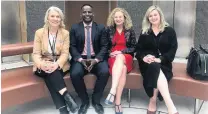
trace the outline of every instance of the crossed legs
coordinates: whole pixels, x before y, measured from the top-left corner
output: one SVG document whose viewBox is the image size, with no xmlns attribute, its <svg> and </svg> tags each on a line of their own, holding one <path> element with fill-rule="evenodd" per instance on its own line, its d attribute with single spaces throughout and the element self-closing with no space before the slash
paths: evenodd
<svg viewBox="0 0 208 114">
<path fill-rule="evenodd" d="M 167 80 L 163 72 L 160 69 L 160 71 L 157 83 L 157 89 L 154 89 L 154 94 L 152 98 L 150 98 L 149 107 L 147 108 L 151 111 L 155 111 L 156 109 L 156 99 L 158 94 L 158 90 L 159 90 L 161 94 L 164 99 L 166 105 L 168 109 L 168 114 L 174 114 L 178 111 L 177 110 L 172 100 L 169 92 Z"/>
<path fill-rule="evenodd" d="M 122 104 L 121 103 L 121 98 L 124 86 L 125 86 L 126 81 L 126 77 L 127 69 L 125 63 L 125 58 L 123 54 L 120 54 L 116 56 L 114 64 L 112 70 L 112 86 L 110 90 L 110 93 L 107 98 L 108 99 L 112 102 L 115 100 L 115 104 L 118 105 Z M 118 108 L 116 108 L 116 112 L 121 109 L 121 105 L 118 110 Z M 111 96 L 113 95 L 111 94 L 115 95 L 115 98 Z"/>
</svg>

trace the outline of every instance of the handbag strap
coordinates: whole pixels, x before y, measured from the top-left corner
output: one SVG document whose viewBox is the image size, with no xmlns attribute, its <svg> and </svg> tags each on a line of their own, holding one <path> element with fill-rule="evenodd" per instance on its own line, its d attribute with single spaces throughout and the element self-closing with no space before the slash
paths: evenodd
<svg viewBox="0 0 208 114">
<path fill-rule="evenodd" d="M 201 50 L 207 54 L 208 54 L 208 51 L 202 47 L 201 43 L 200 45 L 199 45 Z"/>
<path fill-rule="evenodd" d="M 195 53 L 199 53 L 197 52 L 201 50 L 197 50 L 196 48 L 192 47 L 190 50 L 190 51 L 187 57 L 185 58 L 188 59 Z"/>
</svg>

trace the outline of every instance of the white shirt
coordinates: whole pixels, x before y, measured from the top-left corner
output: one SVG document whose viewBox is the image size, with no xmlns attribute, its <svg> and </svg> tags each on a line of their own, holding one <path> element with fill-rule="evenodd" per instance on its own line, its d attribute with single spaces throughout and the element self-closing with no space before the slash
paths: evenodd
<svg viewBox="0 0 208 114">
<path fill-rule="evenodd" d="M 49 38 L 50 44 L 48 41 L 48 52 L 52 54 L 52 49 L 51 51 L 50 42 L 52 47 L 53 46 L 54 46 L 53 41 L 54 43 L 56 42 L 54 42 L 56 38 L 55 39 L 56 35 L 53 35 L 49 34 Z M 54 51 L 55 54 L 55 49 Z M 54 47 L 53 48 L 56 49 Z"/>
</svg>

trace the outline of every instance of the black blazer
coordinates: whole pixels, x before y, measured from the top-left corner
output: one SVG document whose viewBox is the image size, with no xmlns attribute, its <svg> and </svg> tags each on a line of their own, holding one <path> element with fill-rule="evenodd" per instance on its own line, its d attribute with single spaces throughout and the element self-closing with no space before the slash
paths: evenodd
<svg viewBox="0 0 208 114">
<path fill-rule="evenodd" d="M 146 66 L 147 62 L 146 64 L 143 60 L 143 57 L 147 55 L 147 54 L 151 54 L 158 58 L 158 56 L 161 60 L 161 68 L 164 73 L 168 78 L 169 81 L 171 77 L 172 79 L 172 62 L 174 59 L 176 53 L 177 47 L 178 49 L 177 37 L 174 29 L 170 27 L 166 27 L 164 31 L 163 32 L 158 34 L 157 38 L 159 38 L 158 43 L 160 45 L 157 45 L 155 36 L 152 30 L 149 30 L 148 34 L 140 34 L 140 35 L 136 48 L 136 57 L 139 63 L 141 73 L 142 73 L 143 76 L 145 72 L 147 67 Z M 161 55 L 159 55 L 159 53 L 160 51 Z M 158 52 L 158 48 L 159 50 Z"/>
<path fill-rule="evenodd" d="M 123 50 L 122 49 L 122 53 L 126 54 L 130 54 L 130 55 L 134 56 L 134 54 L 136 46 L 136 38 L 134 30 L 132 28 L 128 30 L 124 30 L 124 33 L 126 41 L 126 46 L 127 48 Z M 111 49 L 111 48 L 117 44 L 112 44 L 113 38 L 115 34 L 116 30 L 116 28 L 112 26 L 108 27 L 107 27 L 103 36 L 104 37 L 108 38 L 109 44 L 108 48 L 109 54 Z"/>
<path fill-rule="evenodd" d="M 82 53 L 84 49 L 85 39 L 84 25 L 83 22 L 79 22 L 81 23 L 73 24 L 70 31 L 70 50 L 69 48 L 72 58 L 72 60 L 77 61 L 80 57 L 81 59 L 81 53 Z M 108 42 L 107 38 L 102 38 L 102 35 L 105 30 L 105 29 L 104 25 L 100 24 L 98 24 L 95 22 L 93 22 L 92 25 L 92 37 L 91 35 L 93 47 L 95 54 L 95 58 L 99 59 L 100 61 L 104 61 L 102 60 L 107 59 L 106 57 L 108 56 L 107 52 L 108 46 Z"/>
</svg>

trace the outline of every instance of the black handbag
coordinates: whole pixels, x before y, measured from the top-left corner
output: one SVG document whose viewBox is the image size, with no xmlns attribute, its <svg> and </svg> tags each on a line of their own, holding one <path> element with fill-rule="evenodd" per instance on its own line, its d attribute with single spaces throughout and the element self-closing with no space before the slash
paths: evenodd
<svg viewBox="0 0 208 114">
<path fill-rule="evenodd" d="M 207 51 L 208 49 L 202 47 L 202 44 L 201 46 L 200 44 L 199 49 L 197 49 L 192 47 L 187 58 L 185 59 L 188 59 L 187 65 L 186 69 L 188 74 L 193 78 L 197 80 L 204 80 L 208 81 L 208 51 Z"/>
<path fill-rule="evenodd" d="M 42 70 L 37 68 L 37 70 L 33 73 L 39 77 L 43 78 L 49 75 L 49 74 Z"/>
</svg>

